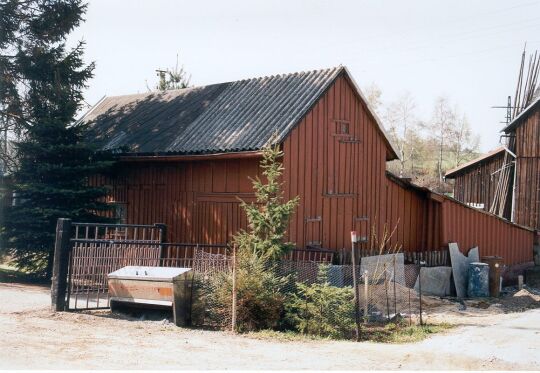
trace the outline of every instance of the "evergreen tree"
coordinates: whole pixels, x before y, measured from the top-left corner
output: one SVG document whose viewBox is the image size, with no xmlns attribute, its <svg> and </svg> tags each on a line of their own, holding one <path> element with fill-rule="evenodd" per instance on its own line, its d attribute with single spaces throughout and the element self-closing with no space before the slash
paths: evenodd
<svg viewBox="0 0 540 373">
<path fill-rule="evenodd" d="M 87 7 L 79 0 L 32 0 L 20 1 L 0 1 L 0 55 L 1 82 L 5 83 L 0 89 L 1 115 L 16 121 L 22 138 L 15 143 L 16 167 L 11 177 L 14 185 L 14 203 L 4 211 L 0 233 L 3 241 L 1 248 L 13 257 L 19 268 L 49 276 L 51 275 L 56 220 L 61 217 L 82 221 L 105 221 L 97 214 L 110 208 L 104 201 L 106 189 L 89 186 L 89 176 L 108 170 L 113 160 L 106 154 L 100 154 L 83 141 L 84 126 L 76 122 L 75 118 L 83 98 L 83 90 L 92 75 L 94 64 L 85 65 L 83 61 L 84 43 L 80 42 L 72 49 L 66 48 L 66 37 L 82 20 Z"/>
<path fill-rule="evenodd" d="M 155 87 L 155 90 L 160 91 L 164 91 L 180 89 L 189 88 L 190 84 L 191 76 L 185 71 L 183 66 L 179 66 L 179 58 L 177 54 L 177 59 L 176 64 L 174 68 L 168 68 L 165 70 L 156 70 L 159 80 Z M 151 89 L 147 86 L 148 90 L 151 91 Z"/>
<path fill-rule="evenodd" d="M 263 158 L 261 162 L 261 167 L 266 178 L 266 183 L 258 178 L 252 180 L 256 198 L 256 203 L 247 203 L 243 201 L 241 205 L 247 216 L 249 231 L 241 231 L 235 237 L 235 242 L 241 250 L 248 250 L 261 257 L 271 260 L 277 260 L 294 248 L 294 243 L 283 242 L 290 219 L 299 201 L 299 196 L 284 202 L 283 197 L 281 177 L 283 168 L 279 160 L 283 155 L 278 146 L 267 145 L 263 150 Z"/>
</svg>

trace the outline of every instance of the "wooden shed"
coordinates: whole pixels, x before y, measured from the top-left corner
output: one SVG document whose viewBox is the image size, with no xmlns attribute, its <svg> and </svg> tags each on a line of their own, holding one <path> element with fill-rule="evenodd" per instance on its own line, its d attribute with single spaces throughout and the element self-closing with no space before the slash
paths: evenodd
<svg viewBox="0 0 540 373">
<path fill-rule="evenodd" d="M 514 180 L 513 215 L 513 220 L 517 223 L 538 229 L 540 229 L 540 94 L 538 91 L 536 99 L 526 108 L 507 126 L 503 130 L 509 141 L 509 149 L 516 154 L 516 175 Z"/>
<path fill-rule="evenodd" d="M 522 111 L 503 130 L 507 145 L 496 149 L 481 157 L 447 172 L 446 179 L 455 179 L 454 188 L 454 195 L 456 199 L 465 203 L 473 203 L 482 204 L 484 210 L 489 211 L 493 208 L 495 196 L 503 188 L 503 195 L 498 198 L 504 198 L 504 208 L 496 212 L 502 212 L 501 216 L 515 223 L 536 229 L 540 229 L 540 94 L 531 104 Z"/>
<path fill-rule="evenodd" d="M 399 157 L 377 116 L 370 108 L 347 68 L 340 66 L 328 69 L 251 79 L 173 91 L 104 98 L 81 119 L 90 125 L 89 138 L 103 149 L 116 150 L 121 160 L 113 177 L 96 176 L 94 183 L 111 186 L 110 201 L 119 205 L 119 218 L 128 223 L 164 223 L 168 225 L 170 241 L 193 243 L 225 243 L 241 228 L 246 228 L 246 219 L 238 200 L 253 201 L 254 197 L 249 177 L 260 176 L 260 151 L 275 135 L 284 152 L 283 165 L 286 198 L 300 196 L 300 204 L 290 224 L 288 238 L 299 247 L 316 246 L 335 250 L 350 247 L 350 230 L 368 238 L 367 246 L 376 245 L 390 231 L 390 244 L 401 246 L 404 251 L 440 250 L 450 240 L 474 243 L 473 233 L 444 223 L 459 214 L 475 217 L 475 211 L 458 202 L 448 215 L 451 200 L 386 173 L 386 162 Z M 528 261 L 532 256 L 532 234 L 530 230 L 510 224 L 505 228 L 521 237 L 509 247 L 487 247 L 490 242 L 480 240 L 475 243 L 484 245 L 486 252 L 512 250 L 518 253 L 515 260 Z M 485 229 L 508 223 L 486 213 Z"/>
<path fill-rule="evenodd" d="M 454 198 L 472 207 L 478 208 L 483 210 L 496 212 L 501 211 L 501 216 L 509 220 L 511 217 L 512 193 L 513 189 L 510 185 L 502 191 L 502 182 L 505 175 L 510 183 L 513 179 L 513 166 L 514 156 L 506 147 L 501 146 L 469 162 L 463 164 L 446 172 L 445 177 L 446 180 L 454 180 Z M 505 167 L 510 167 L 508 174 L 503 172 Z"/>
</svg>

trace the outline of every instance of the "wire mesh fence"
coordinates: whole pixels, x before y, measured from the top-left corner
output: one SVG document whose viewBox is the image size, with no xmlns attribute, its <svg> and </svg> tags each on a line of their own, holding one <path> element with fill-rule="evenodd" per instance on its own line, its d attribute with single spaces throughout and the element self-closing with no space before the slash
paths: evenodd
<svg viewBox="0 0 540 373">
<path fill-rule="evenodd" d="M 289 330 L 338 338 L 351 338 L 356 334 L 357 324 L 363 324 L 407 321 L 410 325 L 422 322 L 422 294 L 419 284 L 419 264 L 405 264 L 405 256 L 401 253 L 362 257 L 357 265 L 332 264 L 333 253 L 323 250 L 296 250 L 278 262 L 269 263 L 248 255 L 234 256 L 234 250 L 224 245 L 165 243 L 158 226 L 92 226 L 81 224 L 75 226 L 75 238 L 71 238 L 69 277 L 67 293 L 68 309 L 86 309 L 110 307 L 107 274 L 124 266 L 186 267 L 192 269 L 191 295 L 189 301 L 190 321 L 195 326 L 222 329 L 247 330 L 266 329 Z"/>
<path fill-rule="evenodd" d="M 421 303 L 421 292 L 418 286 L 419 266 L 414 264 L 404 265 L 403 260 L 393 260 L 400 255 L 391 254 L 387 256 L 364 257 L 362 261 L 370 261 L 376 264 L 356 266 L 358 285 L 358 301 L 360 318 L 364 323 L 391 321 L 398 319 L 405 318 L 411 323 L 420 323 Z M 349 289 L 354 298 L 353 279 L 353 265 L 332 265 L 323 263 L 292 261 L 285 261 L 280 264 L 280 275 L 289 277 L 289 287 L 283 290 L 286 294 L 294 290 L 301 284 L 308 286 L 326 286 L 331 289 Z"/>
<path fill-rule="evenodd" d="M 285 260 L 262 269 L 252 264 L 226 255 L 197 251 L 193 260 L 194 281 L 193 286 L 192 317 L 193 325 L 223 329 L 248 330 L 267 328 L 282 330 L 295 330 L 302 333 L 341 338 L 352 338 L 356 333 L 356 318 L 364 325 L 392 322 L 412 325 L 422 323 L 422 294 L 418 284 L 419 266 L 414 264 L 404 265 L 403 255 L 393 254 L 363 258 L 364 265 L 355 266 L 358 283 L 358 308 L 355 304 L 355 290 L 353 286 L 353 265 L 334 265 L 324 262 Z"/>
<path fill-rule="evenodd" d="M 214 254 L 201 250 L 196 250 L 193 260 L 193 279 L 191 309 L 191 318 L 193 326 L 198 326 L 225 329 L 231 328 L 233 311 L 232 309 L 233 297 L 232 279 L 233 269 L 233 257 L 222 254 Z"/>
</svg>

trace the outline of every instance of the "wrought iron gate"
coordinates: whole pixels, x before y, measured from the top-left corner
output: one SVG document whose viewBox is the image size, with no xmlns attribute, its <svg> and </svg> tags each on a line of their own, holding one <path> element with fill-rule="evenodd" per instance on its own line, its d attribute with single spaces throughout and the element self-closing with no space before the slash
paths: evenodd
<svg viewBox="0 0 540 373">
<path fill-rule="evenodd" d="M 192 267 L 196 250 L 201 250 L 216 254 L 227 254 L 227 245 L 212 245 L 166 242 L 167 227 L 162 224 L 147 225 L 72 223 L 67 219 L 59 219 L 58 223 L 51 294 L 53 306 L 56 310 L 79 310 L 102 309 L 110 307 L 107 274 L 128 265 L 141 266 Z"/>
</svg>

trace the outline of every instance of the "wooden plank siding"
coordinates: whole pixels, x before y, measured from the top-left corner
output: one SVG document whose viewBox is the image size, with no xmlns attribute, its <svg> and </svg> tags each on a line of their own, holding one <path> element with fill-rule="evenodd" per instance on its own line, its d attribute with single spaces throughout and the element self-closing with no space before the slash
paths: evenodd
<svg viewBox="0 0 540 373">
<path fill-rule="evenodd" d="M 446 246 L 451 242 L 457 242 L 462 252 L 478 245 L 481 256 L 502 256 L 506 264 L 516 264 L 532 261 L 532 250 L 535 234 L 532 230 L 517 226 L 503 219 L 470 207 L 464 206 L 457 201 L 446 198 L 441 205 L 442 217 L 442 245 Z"/>
<path fill-rule="evenodd" d="M 540 229 L 540 130 L 540 109 L 535 109 L 515 131 L 515 152 L 517 156 L 516 186 L 515 195 L 514 220 L 516 223 L 532 227 L 536 229 Z"/>
<path fill-rule="evenodd" d="M 283 144 L 285 173 L 284 177 L 286 198 L 300 196 L 301 202 L 290 229 L 290 239 L 300 246 L 318 241 L 323 247 L 337 249 L 349 247 L 350 230 L 357 230 L 362 236 L 370 236 L 370 229 L 375 226 L 381 233 L 386 219 L 385 212 L 386 182 L 385 173 L 387 149 L 385 143 L 367 109 L 355 92 L 347 78 L 342 75 L 292 131 Z"/>
<path fill-rule="evenodd" d="M 169 225 L 168 238 L 171 242 L 221 244 L 230 240 L 230 236 L 246 226 L 246 217 L 240 207 L 239 197 L 246 201 L 255 201 L 250 177 L 261 176 L 258 158 L 203 161 L 178 162 L 122 162 L 114 178 L 96 177 L 90 183 L 97 185 L 107 185 L 110 189 L 109 202 L 119 204 L 125 208 L 125 223 L 137 222 L 144 224 L 163 223 Z"/>
<path fill-rule="evenodd" d="M 362 236 L 370 238 L 366 246 L 375 245 L 385 236 L 385 232 L 393 232 L 387 245 L 400 247 L 404 251 L 434 251 L 445 247 L 452 240 L 465 250 L 476 244 L 480 247 L 481 255 L 497 254 L 512 260 L 509 264 L 532 260 L 532 232 L 504 222 L 498 218 L 484 214 L 386 174 L 388 147 L 374 119 L 346 76 L 342 74 L 329 88 L 283 141 L 284 193 L 286 198 L 300 197 L 300 203 L 290 223 L 288 239 L 300 248 L 312 245 L 335 250 L 350 248 L 350 231 L 355 230 Z M 111 186 L 110 200 L 125 206 L 126 223 L 150 224 L 159 222 L 169 225 L 169 242 L 222 244 L 231 240 L 231 235 L 247 225 L 237 197 L 253 202 L 252 185 L 248 177 L 261 176 L 258 158 L 218 160 L 123 161 L 113 179 L 95 178 L 91 183 Z"/>
<path fill-rule="evenodd" d="M 484 204 L 483 211 L 489 211 L 495 196 L 496 191 L 500 176 L 500 171 L 504 164 L 505 153 L 503 152 L 496 155 L 465 169 L 454 177 L 454 198 L 465 203 Z M 509 187 L 503 216 L 509 220 L 511 216 L 512 198 L 512 188 Z M 510 183 L 513 178 L 513 170 L 510 173 Z"/>
</svg>

